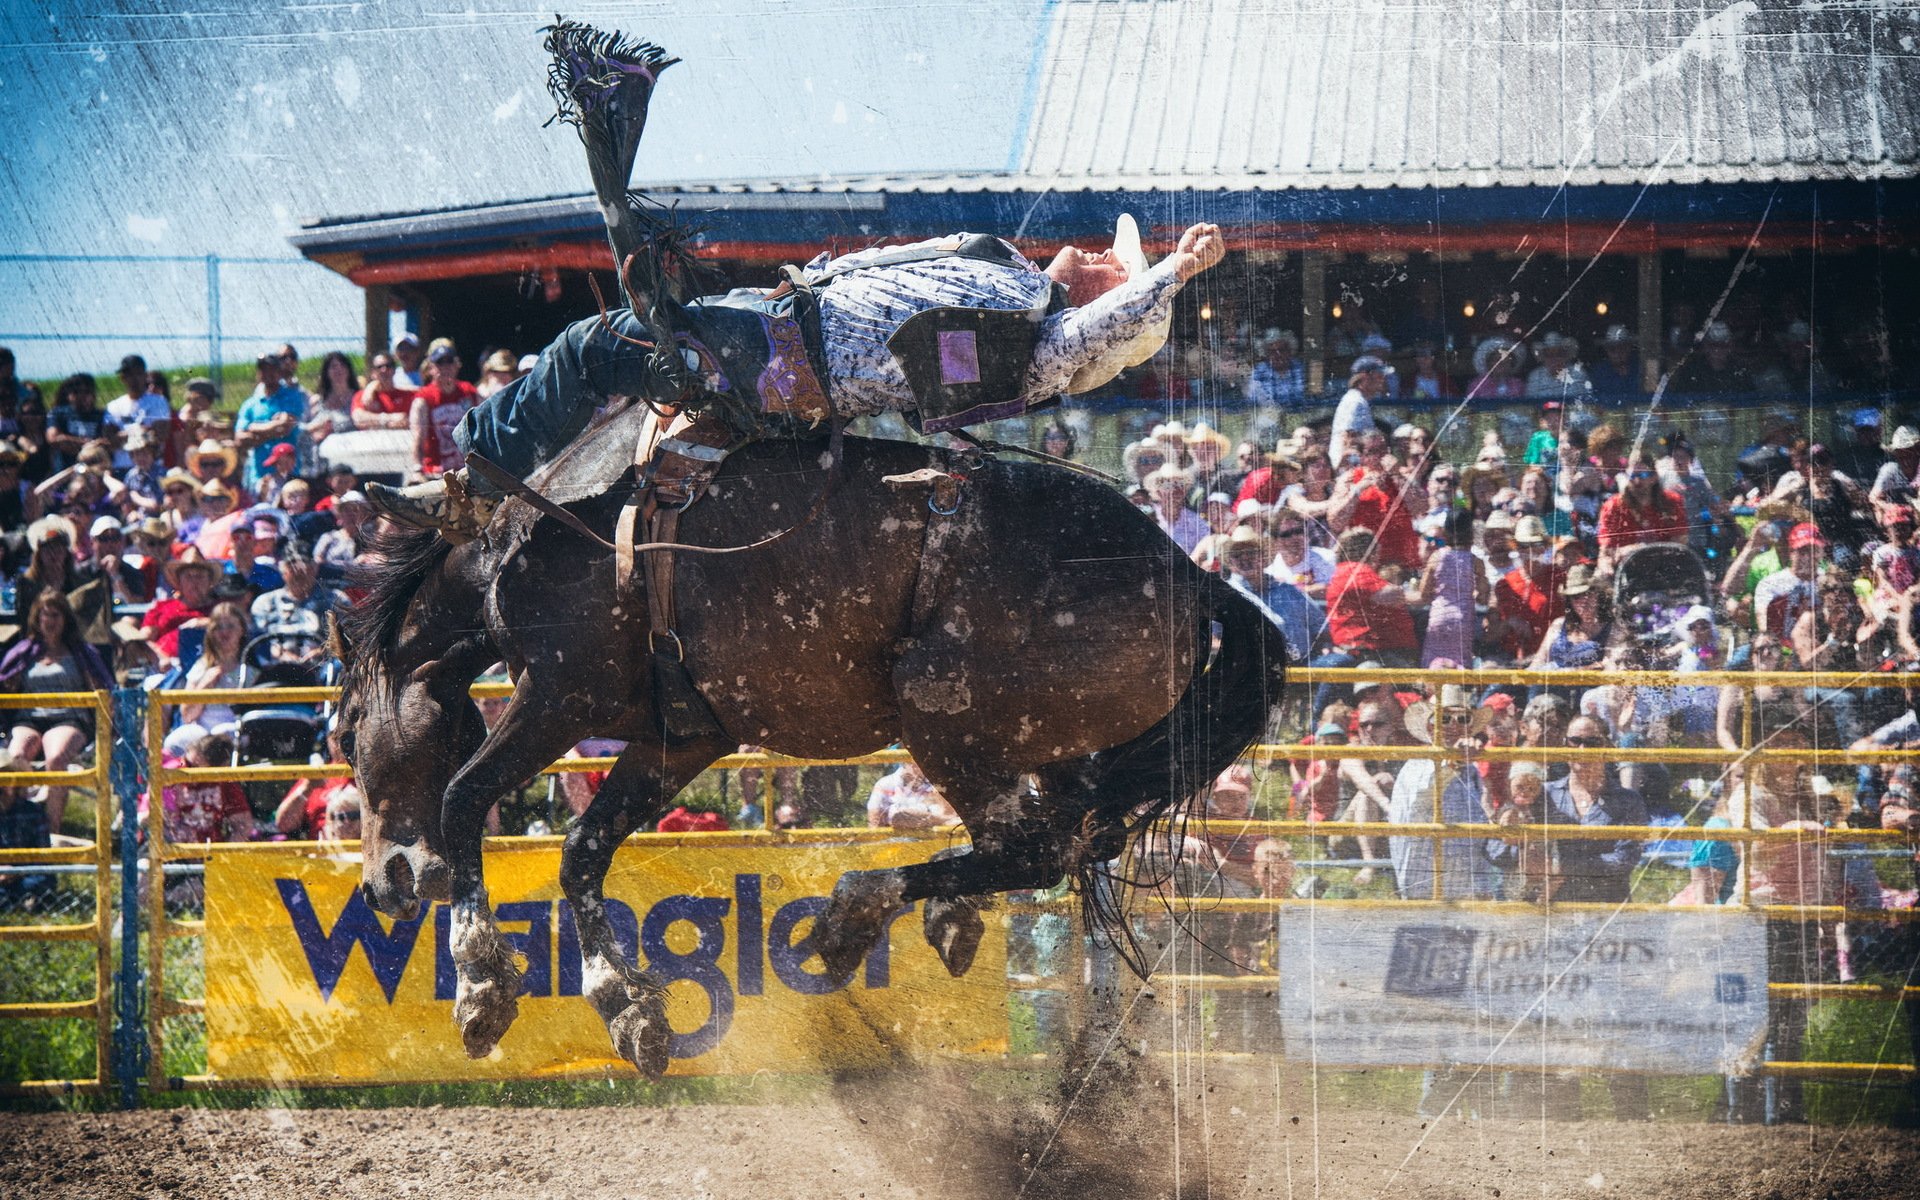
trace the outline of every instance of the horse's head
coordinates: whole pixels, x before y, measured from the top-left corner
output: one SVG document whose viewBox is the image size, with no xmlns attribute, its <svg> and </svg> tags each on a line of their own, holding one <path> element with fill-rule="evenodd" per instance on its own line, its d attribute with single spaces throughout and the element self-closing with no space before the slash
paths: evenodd
<svg viewBox="0 0 1920 1200">
<path fill-rule="evenodd" d="M 336 727 L 363 796 L 362 891 L 369 904 L 380 912 L 403 918 L 416 915 L 422 902 L 451 899 L 453 882 L 447 847 L 460 832 L 443 829 L 442 800 L 449 782 L 485 736 L 479 711 L 467 693 L 470 683 L 493 660 L 472 590 L 446 570 L 447 548 L 436 534 L 386 533 L 376 547 L 383 560 L 367 574 L 368 594 L 336 625 L 337 652 L 347 666 Z"/>
</svg>

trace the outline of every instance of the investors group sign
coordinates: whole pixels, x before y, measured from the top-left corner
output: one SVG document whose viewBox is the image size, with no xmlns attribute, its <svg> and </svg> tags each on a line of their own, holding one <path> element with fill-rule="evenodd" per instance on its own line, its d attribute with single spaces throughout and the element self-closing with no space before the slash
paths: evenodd
<svg viewBox="0 0 1920 1200">
<path fill-rule="evenodd" d="M 489 1059 L 467 1060 L 452 1020 L 455 981 L 448 907 L 436 904 L 412 920 L 396 921 L 373 912 L 358 893 L 358 859 L 289 853 L 216 856 L 209 863 L 206 937 L 208 1058 L 211 1073 L 230 1078 L 322 1083 L 536 1077 L 629 1068 L 613 1057 L 606 1031 L 582 995 L 578 931 L 557 886 L 557 846 L 490 849 L 486 875 L 498 922 L 526 970 L 518 1020 Z M 798 948 L 842 871 L 917 862 L 929 853 L 926 843 L 776 848 L 656 846 L 637 841 L 622 848 L 606 881 L 609 913 L 623 947 L 669 987 L 672 1075 L 842 1069 L 950 1053 L 1004 1053 L 1007 1033 L 1004 937 L 994 921 L 967 978 L 952 980 L 922 936 L 920 906 L 905 908 L 849 985 L 834 988 L 818 960 Z"/>
<path fill-rule="evenodd" d="M 1735 1073 L 1751 1063 L 1763 1040 L 1767 1010 L 1765 917 L 1748 912 L 1622 912 L 1531 909 L 1502 912 L 1411 906 L 1404 912 L 1289 903 L 1280 915 L 1282 1026 L 1287 1056 L 1327 1065 L 1479 1065 L 1521 1068 L 1601 1068 L 1664 1073 Z"/>
</svg>

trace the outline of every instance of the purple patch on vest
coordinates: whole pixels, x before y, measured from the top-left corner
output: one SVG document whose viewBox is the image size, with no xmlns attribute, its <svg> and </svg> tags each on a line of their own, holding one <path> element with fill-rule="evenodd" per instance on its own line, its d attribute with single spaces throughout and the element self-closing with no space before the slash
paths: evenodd
<svg viewBox="0 0 1920 1200">
<path fill-rule="evenodd" d="M 970 330 L 941 331 L 937 334 L 941 380 L 942 384 L 980 383 L 980 373 L 975 332 Z"/>
</svg>

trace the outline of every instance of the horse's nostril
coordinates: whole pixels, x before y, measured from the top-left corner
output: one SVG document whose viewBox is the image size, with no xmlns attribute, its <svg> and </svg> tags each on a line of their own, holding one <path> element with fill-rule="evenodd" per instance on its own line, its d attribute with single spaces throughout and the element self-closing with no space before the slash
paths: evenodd
<svg viewBox="0 0 1920 1200">
<path fill-rule="evenodd" d="M 389 887 L 392 894 L 401 899 L 411 899 L 416 895 L 414 874 L 411 864 L 403 853 L 396 852 L 387 859 L 386 867 Z"/>
<path fill-rule="evenodd" d="M 447 864 L 435 856 L 429 859 L 422 868 L 416 884 L 416 893 L 421 899 L 447 901 L 451 899 L 451 872 Z"/>
</svg>

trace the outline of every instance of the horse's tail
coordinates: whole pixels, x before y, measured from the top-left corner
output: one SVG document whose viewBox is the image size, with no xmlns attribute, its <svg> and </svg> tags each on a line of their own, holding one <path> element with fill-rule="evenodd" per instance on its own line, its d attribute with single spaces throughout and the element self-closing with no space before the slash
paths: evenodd
<svg viewBox="0 0 1920 1200">
<path fill-rule="evenodd" d="M 1176 705 L 1160 722 L 1130 741 L 1075 764 L 1063 764 L 1092 801 L 1088 827 L 1094 835 L 1073 866 L 1089 931 L 1112 942 L 1139 974 L 1146 971 L 1130 936 L 1111 863 L 1132 842 L 1143 847 L 1160 819 L 1172 817 L 1176 840 L 1188 805 L 1266 731 L 1271 715 L 1281 699 L 1287 655 L 1283 633 L 1250 600 L 1217 576 L 1204 574 L 1202 588 L 1207 602 L 1197 629 L 1198 648 L 1192 681 Z M 1214 625 L 1219 627 L 1219 650 L 1208 656 Z"/>
</svg>

